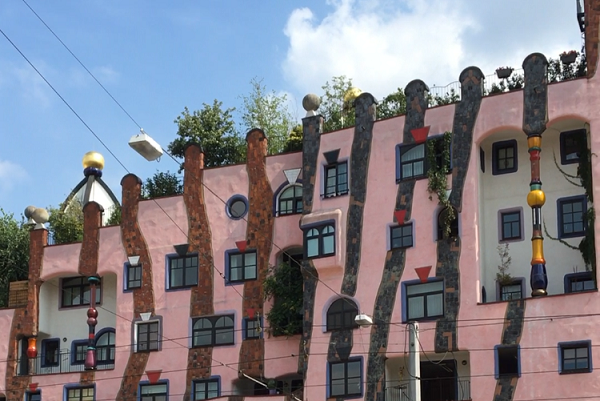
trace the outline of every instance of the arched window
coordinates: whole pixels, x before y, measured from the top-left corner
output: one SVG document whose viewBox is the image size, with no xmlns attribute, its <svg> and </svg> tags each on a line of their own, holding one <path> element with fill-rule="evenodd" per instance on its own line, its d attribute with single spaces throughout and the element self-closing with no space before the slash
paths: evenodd
<svg viewBox="0 0 600 401">
<path fill-rule="evenodd" d="M 305 245 L 307 258 L 327 256 L 335 254 L 335 231 L 334 226 L 330 224 L 325 225 L 312 228 L 305 231 Z"/>
<path fill-rule="evenodd" d="M 457 210 L 452 207 L 453 215 L 451 220 L 449 214 L 451 208 L 442 208 L 438 214 L 437 219 L 437 239 L 438 241 L 443 239 L 454 238 L 458 237 L 459 232 L 458 215 Z M 449 230 L 445 229 L 449 226 Z"/>
<path fill-rule="evenodd" d="M 302 195 L 303 190 L 301 185 L 292 185 L 281 192 L 278 198 L 278 215 L 282 216 L 283 215 L 295 214 L 302 213 L 303 208 L 303 204 Z"/>
<path fill-rule="evenodd" d="M 96 340 L 96 356 L 98 364 L 114 364 L 115 360 L 115 333 L 114 329 L 109 329 L 100 333 Z"/>
<path fill-rule="evenodd" d="M 358 309 L 356 303 L 350 299 L 346 298 L 340 298 L 332 303 L 327 312 L 327 316 L 326 323 L 327 331 L 347 329 L 352 329 L 358 327 L 355 321 L 355 319 L 358 314 Z"/>
</svg>

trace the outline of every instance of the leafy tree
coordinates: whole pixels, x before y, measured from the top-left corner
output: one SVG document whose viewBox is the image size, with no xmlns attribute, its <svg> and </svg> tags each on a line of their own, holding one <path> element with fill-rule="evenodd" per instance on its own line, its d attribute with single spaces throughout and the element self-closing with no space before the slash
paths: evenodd
<svg viewBox="0 0 600 401">
<path fill-rule="evenodd" d="M 377 118 L 382 119 L 405 114 L 406 112 L 406 97 L 402 89 L 398 88 L 398 90 L 386 96 L 377 107 Z"/>
<path fill-rule="evenodd" d="M 300 312 L 302 308 L 303 300 L 303 279 L 300 267 L 295 262 L 289 263 L 286 262 L 270 269 L 270 273 L 263 283 L 264 293 L 267 300 L 273 299 L 273 306 L 267 316 L 271 332 L 274 336 L 284 335 L 289 336 L 302 333 L 302 316 Z"/>
<path fill-rule="evenodd" d="M 284 151 L 286 152 L 301 151 L 303 148 L 303 129 L 302 125 L 296 125 L 291 131 L 286 141 Z"/>
<path fill-rule="evenodd" d="M 183 158 L 185 145 L 191 142 L 195 142 L 201 145 L 204 151 L 204 161 L 205 167 L 213 167 L 240 163 L 245 160 L 245 145 L 243 140 L 236 131 L 232 115 L 234 108 L 222 109 L 222 103 L 215 99 L 212 105 L 204 104 L 202 110 L 197 110 L 190 114 L 189 109 L 185 107 L 183 113 L 173 121 L 178 125 L 177 138 L 168 145 L 169 152 L 176 157 Z"/>
<path fill-rule="evenodd" d="M 106 225 L 110 226 L 111 225 L 119 225 L 121 224 L 122 216 L 122 208 L 120 205 L 116 204 L 112 210 L 109 218 L 107 221 Z"/>
<path fill-rule="evenodd" d="M 143 186 L 142 194 L 145 199 L 182 194 L 183 192 L 183 185 L 179 177 L 169 171 L 165 172 L 157 172 L 152 177 L 147 179 Z"/>
<path fill-rule="evenodd" d="M 241 114 L 244 132 L 254 128 L 259 128 L 263 130 L 268 139 L 269 149 L 269 154 L 274 154 L 281 153 L 286 147 L 286 142 L 289 134 L 294 124 L 294 117 L 289 111 L 287 105 L 287 94 L 278 95 L 275 91 L 268 91 L 261 79 L 253 78 L 250 82 L 252 89 L 248 95 L 241 97 L 243 101 L 243 108 Z"/>
<path fill-rule="evenodd" d="M 59 209 L 51 207 L 48 208 L 49 216 L 49 233 L 55 244 L 61 244 L 82 241 L 83 239 L 83 222 L 84 220 L 82 206 L 80 202 L 75 198 L 60 205 Z"/>
<path fill-rule="evenodd" d="M 431 107 L 445 105 L 455 103 L 459 101 L 460 97 L 454 88 L 450 88 L 450 92 L 446 92 L 444 96 L 437 95 L 431 96 L 433 95 L 428 95 L 428 100 L 430 108 Z"/>
<path fill-rule="evenodd" d="M 351 105 L 344 101 L 345 94 L 352 88 L 352 79 L 343 75 L 341 76 L 333 77 L 330 85 L 328 80 L 322 88 L 325 94 L 321 97 L 321 104 L 319 110 L 325 119 L 324 126 L 324 132 L 328 132 L 354 125 L 355 119 L 355 114 L 351 109 Z"/>
<path fill-rule="evenodd" d="M 28 276 L 29 248 L 29 229 L 22 217 L 21 221 L 17 221 L 12 214 L 5 213 L 4 210 L 0 209 L 0 307 L 5 307 L 8 305 L 9 283 L 13 281 L 26 280 Z"/>
</svg>

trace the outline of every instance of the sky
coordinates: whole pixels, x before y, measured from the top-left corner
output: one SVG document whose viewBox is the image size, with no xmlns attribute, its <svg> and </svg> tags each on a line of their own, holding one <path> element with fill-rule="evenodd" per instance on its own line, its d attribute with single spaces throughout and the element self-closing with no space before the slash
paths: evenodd
<svg viewBox="0 0 600 401">
<path fill-rule="evenodd" d="M 82 156 L 92 149 L 103 154 L 106 160 L 103 179 L 120 199 L 120 179 L 130 171 L 144 180 L 158 171 L 176 172 L 179 166 L 167 156 L 156 162 L 147 162 L 127 145 L 129 138 L 139 132 L 139 126 L 165 148 L 175 138 L 177 127 L 173 120 L 185 109 L 196 110 L 217 98 L 226 107 L 240 108 L 242 96 L 251 93 L 250 80 L 260 78 L 268 90 L 288 96 L 290 111 L 300 119 L 305 115 L 300 101 L 307 93 L 323 94 L 322 86 L 333 77 L 343 75 L 352 78 L 354 85 L 380 99 L 417 78 L 431 86 L 445 86 L 457 80 L 462 69 L 475 64 L 488 76 L 501 66 L 520 68 L 524 57 L 537 51 L 555 59 L 564 50 L 580 50 L 582 43 L 576 17 L 576 0 L 400 0 L 262 1 L 240 0 L 213 1 L 101 0 L 3 0 L 0 9 L 0 28 L 74 110 L 69 108 L 4 36 L 0 34 L 0 208 L 18 218 L 29 204 L 39 207 L 58 206 L 83 177 Z M 130 115 L 131 119 L 103 90 L 30 9 L 34 10 Z"/>
</svg>

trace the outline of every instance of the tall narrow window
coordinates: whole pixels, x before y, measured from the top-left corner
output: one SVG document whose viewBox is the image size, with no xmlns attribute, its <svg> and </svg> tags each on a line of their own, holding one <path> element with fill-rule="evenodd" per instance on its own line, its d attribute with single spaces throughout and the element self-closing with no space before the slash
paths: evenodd
<svg viewBox="0 0 600 401">
<path fill-rule="evenodd" d="M 58 366 L 60 357 L 60 339 L 47 339 L 42 341 L 42 367 Z"/>
<path fill-rule="evenodd" d="M 325 197 L 330 197 L 348 194 L 348 171 L 347 162 L 345 161 L 329 165 L 325 167 Z"/>
<path fill-rule="evenodd" d="M 193 401 L 197 401 L 219 397 L 220 395 L 220 380 L 217 378 L 210 378 L 212 379 L 194 380 L 193 383 Z"/>
<path fill-rule="evenodd" d="M 169 258 L 168 274 L 169 282 L 169 288 L 172 289 L 183 288 L 198 285 L 198 255 L 185 255 L 187 256 L 179 257 L 173 256 Z"/>
<path fill-rule="evenodd" d="M 360 396 L 362 393 L 362 363 L 361 359 L 351 358 L 349 360 L 340 362 L 329 362 L 329 397 L 335 397 Z"/>
<path fill-rule="evenodd" d="M 444 315 L 444 282 L 440 280 L 438 281 L 431 281 L 426 283 L 410 284 L 405 284 L 404 299 L 406 306 L 406 321 L 411 321 L 441 317 Z"/>
<path fill-rule="evenodd" d="M 501 241 L 507 241 L 518 240 L 522 239 L 521 226 L 522 226 L 521 217 L 521 213 L 520 210 L 510 211 L 500 213 L 501 221 Z"/>
<path fill-rule="evenodd" d="M 390 235 L 391 249 L 408 248 L 413 246 L 413 228 L 412 223 L 403 225 L 391 227 L 390 230 Z"/>
<path fill-rule="evenodd" d="M 518 168 L 517 149 L 517 144 L 516 140 L 507 140 L 509 141 L 504 141 L 493 143 L 492 148 L 493 168 L 492 175 L 498 175 L 516 172 Z"/>
<path fill-rule="evenodd" d="M 587 210 L 587 204 L 585 196 L 576 196 L 574 197 L 564 198 L 557 200 L 558 211 L 559 233 L 559 237 L 562 238 L 576 237 L 585 235 L 586 224 L 585 217 Z"/>
<path fill-rule="evenodd" d="M 141 322 L 136 322 L 137 352 L 142 352 L 155 351 L 159 349 L 160 339 L 160 321 L 156 320 L 151 321 Z"/>
<path fill-rule="evenodd" d="M 402 180 L 424 176 L 425 172 L 425 143 L 415 145 L 408 145 L 400 147 L 400 180 Z"/>
<path fill-rule="evenodd" d="M 256 251 L 247 251 L 243 253 L 228 253 L 229 262 L 228 267 L 228 282 L 232 283 L 236 282 L 240 282 L 257 279 L 257 255 Z"/>
<path fill-rule="evenodd" d="M 140 264 L 133 266 L 127 262 L 126 267 L 126 280 L 127 278 L 126 287 L 127 290 L 141 287 L 142 273 L 142 265 Z"/>
<path fill-rule="evenodd" d="M 114 330 L 107 330 L 102 333 L 97 337 L 96 342 L 96 356 L 98 364 L 114 364 L 115 360 L 115 334 Z"/>
<path fill-rule="evenodd" d="M 560 137 L 561 165 L 567 164 L 578 163 L 582 151 L 587 151 L 587 134 L 585 128 L 580 130 L 561 132 Z"/>
</svg>

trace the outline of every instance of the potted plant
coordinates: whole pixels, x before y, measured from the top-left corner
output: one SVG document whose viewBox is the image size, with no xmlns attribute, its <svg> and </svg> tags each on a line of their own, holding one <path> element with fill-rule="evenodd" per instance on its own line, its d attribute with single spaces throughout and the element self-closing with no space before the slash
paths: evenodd
<svg viewBox="0 0 600 401">
<path fill-rule="evenodd" d="M 270 395 L 277 394 L 276 384 L 277 384 L 275 380 L 273 379 L 269 379 L 267 383 L 267 387 Z"/>
<path fill-rule="evenodd" d="M 509 247 L 508 243 L 503 245 L 498 245 L 497 249 L 501 262 L 501 264 L 497 266 L 499 271 L 496 275 L 496 280 L 502 285 L 509 285 L 512 281 L 512 277 L 508 271 L 510 267 L 512 261 L 511 257 L 509 253 Z"/>
<path fill-rule="evenodd" d="M 572 51 L 566 51 L 560 54 L 560 57 L 563 64 L 570 64 L 576 61 L 577 55 L 578 57 L 578 52 L 574 50 L 570 50 Z"/>
<path fill-rule="evenodd" d="M 513 68 L 509 67 L 499 67 L 496 71 L 497 77 L 500 79 L 505 79 L 509 77 L 512 73 L 513 72 Z"/>
</svg>

